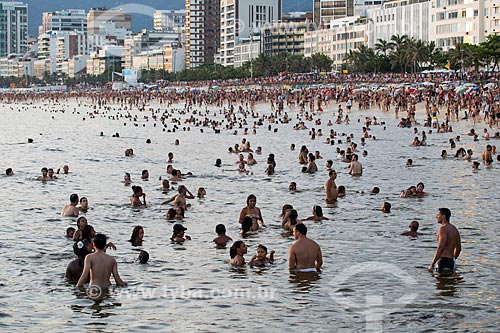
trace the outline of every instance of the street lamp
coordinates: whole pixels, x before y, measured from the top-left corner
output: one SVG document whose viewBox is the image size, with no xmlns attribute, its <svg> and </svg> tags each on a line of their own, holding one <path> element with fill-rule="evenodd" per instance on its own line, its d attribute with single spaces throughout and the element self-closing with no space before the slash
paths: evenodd
<svg viewBox="0 0 500 333">
<path fill-rule="evenodd" d="M 343 21 L 345 30 L 344 30 L 345 48 L 345 57 L 344 55 L 345 68 L 347 71 L 347 25 L 348 21 L 346 20 Z"/>
</svg>

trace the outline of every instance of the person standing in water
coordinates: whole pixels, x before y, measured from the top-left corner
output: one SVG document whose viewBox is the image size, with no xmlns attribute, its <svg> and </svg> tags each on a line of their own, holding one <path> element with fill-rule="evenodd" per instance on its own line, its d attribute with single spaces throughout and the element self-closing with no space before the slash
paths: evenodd
<svg viewBox="0 0 500 333">
<path fill-rule="evenodd" d="M 449 222 L 451 215 L 451 211 L 447 208 L 439 208 L 436 217 L 437 221 L 441 226 L 438 231 L 437 237 L 438 245 L 433 259 L 428 269 L 431 273 L 433 271 L 436 263 L 438 264 L 438 274 L 446 271 L 450 272 L 454 272 L 456 267 L 456 260 L 461 252 L 461 241 L 458 229 Z"/>
</svg>

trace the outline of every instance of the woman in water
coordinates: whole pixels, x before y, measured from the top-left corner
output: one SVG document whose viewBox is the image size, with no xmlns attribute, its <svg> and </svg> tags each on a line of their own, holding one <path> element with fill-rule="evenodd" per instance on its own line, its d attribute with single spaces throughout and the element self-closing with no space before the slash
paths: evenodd
<svg viewBox="0 0 500 333">
<path fill-rule="evenodd" d="M 132 246 L 142 246 L 143 239 L 144 235 L 144 230 L 142 226 L 135 226 L 132 233 L 131 237 L 129 241 L 132 243 Z"/>
<path fill-rule="evenodd" d="M 140 186 L 132 186 L 133 194 L 130 198 L 131 206 L 134 207 L 146 206 L 146 199 L 145 201 L 146 194 L 145 194 Z M 141 203 L 141 196 L 143 201 Z"/>
<path fill-rule="evenodd" d="M 256 196 L 252 194 L 250 194 L 247 198 L 247 206 L 242 209 L 240 213 L 239 219 L 239 223 L 242 224 L 244 218 L 249 216 L 252 220 L 252 230 L 257 230 L 261 227 L 259 226 L 264 224 L 264 221 L 262 216 L 261 211 L 257 206 L 256 208 Z"/>
<path fill-rule="evenodd" d="M 231 256 L 230 264 L 234 266 L 244 266 L 245 264 L 245 260 L 243 256 L 243 255 L 247 253 L 247 248 L 244 242 L 240 240 L 239 241 L 235 241 L 230 248 L 230 258 Z"/>
<path fill-rule="evenodd" d="M 314 205 L 312 211 L 313 215 L 305 219 L 306 220 L 320 221 L 325 220 L 329 220 L 329 219 L 323 216 L 323 214 L 321 206 L 317 205 Z"/>
</svg>

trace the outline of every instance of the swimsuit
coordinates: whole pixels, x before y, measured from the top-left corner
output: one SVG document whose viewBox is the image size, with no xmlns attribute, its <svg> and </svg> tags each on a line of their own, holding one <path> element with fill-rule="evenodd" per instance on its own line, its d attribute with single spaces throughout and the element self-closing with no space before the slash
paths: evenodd
<svg viewBox="0 0 500 333">
<path fill-rule="evenodd" d="M 297 272 L 302 273 L 318 272 L 317 271 L 315 267 L 311 268 L 307 268 L 301 269 L 297 269 Z"/>
<path fill-rule="evenodd" d="M 456 267 L 456 263 L 454 258 L 441 257 L 438 263 L 438 267 L 437 269 L 438 273 L 449 272 L 454 272 Z"/>
</svg>

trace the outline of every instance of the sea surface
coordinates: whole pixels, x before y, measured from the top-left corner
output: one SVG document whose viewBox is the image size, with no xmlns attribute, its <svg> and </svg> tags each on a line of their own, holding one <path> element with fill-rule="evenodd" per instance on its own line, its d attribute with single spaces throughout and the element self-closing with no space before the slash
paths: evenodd
<svg viewBox="0 0 500 333">
<path fill-rule="evenodd" d="M 264 122 L 254 134 L 242 135 L 257 119 L 248 118 L 248 125 L 226 131 L 223 123 L 220 134 L 182 121 L 191 115 L 174 113 L 180 125 L 168 118 L 164 125 L 152 119 L 152 112 L 131 111 L 132 119 L 117 104 L 106 110 L 93 107 L 87 100 L 62 104 L 0 104 L 0 169 L 14 168 L 14 177 L 0 176 L 0 254 L 0 332 L 136 332 L 498 332 L 500 325 L 499 242 L 499 163 L 473 173 L 470 162 L 451 157 L 441 159 L 441 151 L 446 148 L 452 157 L 458 147 L 472 148 L 478 160 L 487 143 L 500 146 L 497 140 L 475 142 L 467 135 L 472 123 L 452 121 L 453 133 L 427 134 L 427 146 L 412 147 L 413 129 L 398 128 L 394 113 L 382 113 L 377 110 L 350 112 L 351 124 L 326 126 L 337 106 L 331 105 L 313 119 L 321 119 L 321 125 L 306 121 L 308 128 L 321 128 L 324 136 L 311 140 L 307 130 L 291 130 L 298 121 L 298 109 L 286 109 L 292 121 L 288 124 Z M 76 226 L 74 219 L 59 216 L 71 193 L 87 197 L 91 208 L 85 215 L 97 232 L 105 233 L 118 249 L 107 251 L 117 259 L 120 274 L 129 287 L 113 287 L 100 300 L 94 300 L 63 278 L 67 264 L 74 259 L 71 240 L 64 238 L 67 226 Z M 249 194 L 255 194 L 265 221 L 265 229 L 245 238 L 248 262 L 260 243 L 276 251 L 274 264 L 265 268 L 231 268 L 228 249 L 216 249 L 212 241 L 216 224 L 223 223 L 234 240 L 240 239 L 238 216 Z M 297 275 L 288 270 L 288 250 L 294 239 L 280 228 L 281 206 L 292 203 L 302 219 L 310 216 L 313 205 L 320 204 L 328 220 L 318 222 L 306 221 L 309 237 L 321 244 L 324 266 L 319 275 Z M 161 178 L 166 178 L 167 152 L 174 152 L 174 168 L 194 174 L 181 182 L 195 194 L 198 187 L 206 187 L 207 197 L 192 199 L 183 223 L 192 239 L 181 245 L 170 243 L 173 222 L 165 220 L 169 205 L 159 205 L 177 192 L 161 193 Z M 463 247 L 455 276 L 440 278 L 427 271 L 436 249 L 437 208 L 448 207 L 461 234 Z M 353 133 L 364 170 L 362 177 L 348 176 L 347 165 L 336 158 L 335 147 L 347 148 L 343 134 Z M 237 156 L 227 151 L 244 137 L 263 151 L 248 174 L 237 172 Z M 324 164 L 331 158 L 338 173 L 337 184 L 347 187 L 347 195 L 334 206 L 324 207 L 324 184 L 328 177 Z M 324 159 L 317 160 L 319 171 L 315 174 L 303 174 L 297 160 L 300 146 L 305 144 L 311 152 L 319 150 Z M 151 254 L 147 265 L 137 264 L 137 251 L 127 242 L 135 225 L 145 227 L 144 249 Z M 148 206 L 144 208 L 131 208 L 128 200 L 133 190 L 121 182 L 125 172 L 131 173 L 133 184 L 143 186 Z M 71 172 L 47 183 L 35 180 L 42 167 L 62 168 L 67 163 Z M 375 116 L 386 125 L 372 126 L 370 132 L 377 140 L 367 139 L 365 147 L 360 146 L 361 127 L 365 116 Z M 400 191 L 421 181 L 429 195 L 422 198 L 399 198 Z M 413 219 L 419 221 L 421 235 L 417 238 L 399 236 Z M 194 117 L 203 121 L 205 117 L 223 120 L 218 108 L 211 107 L 208 116 L 202 107 Z M 268 153 L 276 154 L 276 175 L 265 175 Z M 341 145 L 324 144 L 331 127 L 340 133 Z M 379 210 L 385 200 L 392 204 L 392 213 L 386 214 Z M 270 106 L 259 104 L 256 111 L 268 116 Z M 456 149 L 451 150 L 447 140 L 460 136 Z M 299 193 L 287 192 L 290 181 L 296 181 Z M 149 169 L 150 181 L 140 180 L 141 170 Z M 149 105 L 159 117 L 166 107 Z M 136 156 L 124 157 L 124 150 L 132 147 Z M 382 189 L 379 195 L 369 195 L 374 185 Z M 223 160 L 221 169 L 214 166 L 216 157 Z M 476 132 L 482 133 L 485 123 L 475 125 Z M 415 162 L 413 167 L 404 166 L 409 157 Z M 425 116 L 420 112 L 417 117 L 422 124 Z M 360 155 L 363 148 L 369 153 L 365 158 Z M 430 130 L 418 125 L 419 133 Z M 289 150 L 292 143 L 298 148 L 294 151 Z"/>
</svg>

